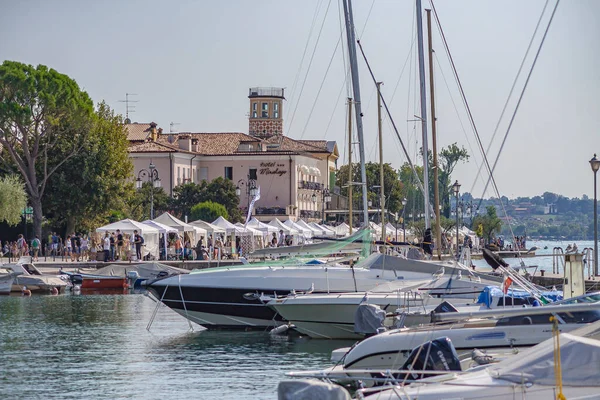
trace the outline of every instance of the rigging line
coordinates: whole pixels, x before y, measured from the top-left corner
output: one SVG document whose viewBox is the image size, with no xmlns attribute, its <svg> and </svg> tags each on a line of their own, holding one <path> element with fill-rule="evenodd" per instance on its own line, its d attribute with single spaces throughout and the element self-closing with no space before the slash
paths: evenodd
<svg viewBox="0 0 600 400">
<path fill-rule="evenodd" d="M 298 100 L 295 105 L 290 122 L 288 126 L 288 132 L 290 132 L 297 109 L 304 90 L 308 75 L 309 74 L 320 39 L 327 16 L 331 4 L 331 0 L 329 0 L 319 31 L 307 69 L 306 73 L 303 80 L 300 92 L 298 96 Z"/>
<path fill-rule="evenodd" d="M 416 179 L 416 182 L 420 190 L 424 192 L 424 187 L 409 156 L 403 141 L 400 136 L 390 112 L 387 104 L 379 88 L 377 88 L 378 94 L 381 98 L 382 103 L 389 117 L 392 124 L 397 137 L 401 144 L 410 166 Z M 365 54 L 360 40 L 356 40 L 358 45 L 373 82 L 376 83 L 377 81 Z M 430 210 L 433 207 L 428 202 Z"/>
<path fill-rule="evenodd" d="M 342 16 L 343 12 L 341 9 L 341 5 L 339 0 L 338 2 L 338 15 L 340 34 L 340 41 L 342 45 L 342 55 L 343 69 L 345 73 L 345 79 L 344 84 L 346 87 L 346 98 L 350 97 L 350 83 L 348 78 L 349 72 L 349 65 L 346 60 L 346 53 L 344 37 L 344 24 Z M 339 95 L 337 100 L 339 102 Z M 344 1 L 346 0 L 341 0 Z"/>
<path fill-rule="evenodd" d="M 534 58 L 530 69 L 511 118 L 502 142 L 500 148 L 493 165 L 490 176 L 484 188 L 483 193 L 486 191 L 493 173 L 496 167 L 510 131 L 515 119 L 529 82 L 544 44 L 546 38 L 553 20 L 555 13 L 561 0 L 557 0 L 554 7 L 538 48 Z M 515 236 L 511 224 L 508 225 L 514 242 Z M 504 203 L 500 201 L 503 210 L 505 215 L 508 215 L 506 211 Z M 521 264 L 523 264 L 523 260 L 520 256 Z M 501 199 L 498 193 L 497 194 L 499 199 Z M 493 181 L 494 187 L 495 185 L 495 181 Z M 480 199 L 480 205 L 482 200 Z"/>
<path fill-rule="evenodd" d="M 486 153 L 489 152 L 495 138 L 501 122 L 503 118 L 512 95 L 516 86 L 517 81 L 520 76 L 526 60 L 527 59 L 534 40 L 536 36 L 542 20 L 549 2 L 549 0 L 546 0 L 543 8 L 527 48 L 517 72 L 505 103 L 502 110 L 499 118 L 497 122 L 491 139 L 486 150 Z M 481 174 L 481 169 L 482 165 L 480 165 L 478 169 L 476 177 L 471 191 L 473 191 L 475 184 Z"/>
<path fill-rule="evenodd" d="M 302 56 L 290 93 L 290 105 L 292 101 L 293 101 L 297 84 L 307 51 L 316 21 L 317 15 L 322 3 L 322 0 L 318 2 L 314 13 L 312 22 L 306 42 L 304 50 Z M 290 110 L 286 110 L 286 120 L 289 115 Z"/>
<path fill-rule="evenodd" d="M 302 139 L 305 133 L 309 123 L 311 121 L 311 117 L 316 106 L 321 92 L 323 87 L 329 71 L 334 59 L 341 41 L 339 37 L 336 45 L 332 54 L 324 75 L 312 106 L 301 134 L 299 139 Z"/>
<path fill-rule="evenodd" d="M 435 61 L 441 74 L 449 95 L 454 108 L 455 112 L 464 135 L 468 145 L 470 151 L 474 154 L 473 148 L 470 142 L 465 128 L 461 118 L 457 107 L 451 92 L 446 78 L 436 53 L 434 52 Z M 473 188 L 471 188 L 472 193 Z M 437 94 L 437 88 L 436 91 Z M 483 184 L 483 179 L 482 182 Z"/>
</svg>

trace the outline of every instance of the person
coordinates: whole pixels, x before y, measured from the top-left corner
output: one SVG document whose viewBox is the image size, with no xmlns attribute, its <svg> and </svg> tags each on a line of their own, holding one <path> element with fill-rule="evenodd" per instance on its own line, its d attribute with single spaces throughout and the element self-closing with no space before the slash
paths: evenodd
<svg viewBox="0 0 600 400">
<path fill-rule="evenodd" d="M 59 240 L 58 236 L 57 236 L 56 232 L 54 232 L 52 233 L 51 242 L 51 247 L 52 255 L 55 256 L 57 255 Z"/>
<path fill-rule="evenodd" d="M 137 230 L 134 230 L 134 240 L 136 255 L 137 260 L 140 261 L 142 260 L 141 247 L 143 243 L 143 236 L 139 235 Z"/>
<path fill-rule="evenodd" d="M 71 235 L 67 235 L 66 239 L 65 256 L 70 257 L 72 252 L 72 246 Z"/>
<path fill-rule="evenodd" d="M 286 246 L 285 245 L 285 235 L 282 229 L 281 228 L 279 232 L 278 247 Z"/>
<path fill-rule="evenodd" d="M 78 262 L 79 257 L 77 253 L 78 253 L 77 239 L 76 234 L 72 234 L 70 237 L 70 242 L 72 251 L 71 252 L 71 261 L 73 262 L 77 259 Z"/>
<path fill-rule="evenodd" d="M 178 259 L 181 257 L 182 253 L 182 244 L 181 239 L 179 235 L 177 235 L 175 242 L 175 251 L 177 259 Z"/>
<path fill-rule="evenodd" d="M 238 255 L 238 257 L 241 256 L 242 253 L 241 240 L 240 236 L 236 236 L 236 251 Z"/>
<path fill-rule="evenodd" d="M 203 244 L 204 238 L 205 237 L 201 236 L 197 243 L 195 247 L 196 256 L 196 260 L 203 260 L 203 253 L 202 255 L 203 248 Z"/>
<path fill-rule="evenodd" d="M 23 236 L 23 234 L 18 234 L 17 245 L 17 256 L 20 256 L 24 255 L 24 248 L 25 240 Z"/>
<path fill-rule="evenodd" d="M 103 241 L 104 263 L 109 261 L 110 251 L 110 237 L 108 232 L 106 232 Z"/>
<path fill-rule="evenodd" d="M 277 247 L 277 234 L 274 232 L 273 231 L 271 242 L 271 247 Z"/>
<path fill-rule="evenodd" d="M 122 255 L 124 243 L 124 239 L 123 235 L 119 229 L 116 230 L 117 235 L 116 240 L 117 238 L 117 252 L 116 256 L 118 260 L 122 259 Z"/>
<path fill-rule="evenodd" d="M 83 262 L 87 257 L 89 261 L 89 241 L 86 234 L 81 237 L 80 243 L 81 245 L 81 256 Z"/>
<path fill-rule="evenodd" d="M 433 254 L 433 250 L 432 235 L 431 228 L 427 228 L 424 235 L 423 244 L 423 248 L 424 252 L 430 256 L 434 255 Z"/>
<path fill-rule="evenodd" d="M 38 258 L 39 251 L 41 246 L 41 242 L 37 234 L 35 237 L 32 242 L 31 246 L 33 251 L 33 257 L 34 261 L 39 261 Z"/>
<path fill-rule="evenodd" d="M 213 254 L 213 241 L 212 236 L 210 233 L 207 240 L 207 245 L 209 256 Z"/>
<path fill-rule="evenodd" d="M 221 237 L 219 236 L 217 236 L 215 240 L 214 247 L 214 254 L 213 258 L 216 259 L 218 258 L 221 252 L 223 247 L 223 243 Z"/>
<path fill-rule="evenodd" d="M 111 261 L 115 261 L 116 249 L 116 237 L 115 232 L 112 232 L 110 236 L 110 259 Z"/>
</svg>

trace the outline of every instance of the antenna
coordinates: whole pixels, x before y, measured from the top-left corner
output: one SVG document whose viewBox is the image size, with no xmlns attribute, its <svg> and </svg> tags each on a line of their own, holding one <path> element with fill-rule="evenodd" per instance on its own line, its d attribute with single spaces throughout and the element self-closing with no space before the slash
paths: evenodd
<svg viewBox="0 0 600 400">
<path fill-rule="evenodd" d="M 129 115 L 130 111 L 131 113 L 135 112 L 134 108 L 136 107 L 132 105 L 129 104 L 132 103 L 140 102 L 136 100 L 131 100 L 130 101 L 129 96 L 135 96 L 138 94 L 132 93 L 126 93 L 126 99 L 124 100 L 119 100 L 119 102 L 125 102 L 126 104 L 126 123 L 131 123 L 131 120 L 129 119 Z"/>
<path fill-rule="evenodd" d="M 173 127 L 176 125 L 180 125 L 180 123 L 172 122 L 170 122 L 170 129 L 169 133 L 177 133 L 175 132 L 174 132 Z"/>
</svg>

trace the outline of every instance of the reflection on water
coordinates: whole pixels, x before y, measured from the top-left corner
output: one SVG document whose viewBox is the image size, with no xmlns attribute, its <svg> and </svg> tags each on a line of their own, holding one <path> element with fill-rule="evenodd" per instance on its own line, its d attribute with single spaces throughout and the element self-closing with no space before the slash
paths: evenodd
<svg viewBox="0 0 600 400">
<path fill-rule="evenodd" d="M 8 296 L 0 298 L 0 352 L 3 366 L 0 370 L 0 398 L 143 398 L 152 399 L 165 398 L 232 399 L 236 398 L 275 399 L 278 381 L 285 378 L 286 371 L 305 369 L 320 369 L 331 365 L 329 358 L 332 349 L 352 345 L 347 341 L 320 341 L 301 338 L 273 337 L 261 332 L 221 332 L 203 331 L 197 326 L 190 332 L 187 321 L 164 306 L 160 308 L 149 332 L 145 329 L 157 304 L 142 294 L 87 295 L 44 295 L 28 297 Z"/>
</svg>

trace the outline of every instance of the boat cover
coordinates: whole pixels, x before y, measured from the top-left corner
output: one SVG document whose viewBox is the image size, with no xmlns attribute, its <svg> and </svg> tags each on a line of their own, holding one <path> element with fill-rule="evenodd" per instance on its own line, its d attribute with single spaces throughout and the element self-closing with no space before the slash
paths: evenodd
<svg viewBox="0 0 600 400">
<path fill-rule="evenodd" d="M 564 333 L 560 337 L 560 354 L 563 386 L 594 387 L 600 387 L 600 380 L 597 373 L 600 369 L 600 341 Z M 536 346 L 508 360 L 490 368 L 490 374 L 499 379 L 517 383 L 530 383 L 542 385 L 555 385 L 554 339 L 549 339 Z"/>
<path fill-rule="evenodd" d="M 311 400 L 315 399 L 326 400 L 351 400 L 351 396 L 347 390 L 341 386 L 335 384 L 323 382 L 315 379 L 306 379 L 304 380 L 284 380 L 279 382 L 278 389 L 278 400 Z"/>
<path fill-rule="evenodd" d="M 354 318 L 354 332 L 361 334 L 373 334 L 377 333 L 377 329 L 384 326 L 384 321 L 386 316 L 386 312 L 376 305 L 364 303 L 358 306 Z"/>
<path fill-rule="evenodd" d="M 142 279 L 156 279 L 160 273 L 164 271 L 169 275 L 186 274 L 191 271 L 155 262 L 148 262 L 150 263 L 119 265 L 121 264 L 111 264 L 105 267 L 88 271 L 81 270 L 81 272 L 90 273 L 90 274 L 108 276 L 116 276 L 127 277 L 127 273 L 131 271 L 136 271 Z"/>
<path fill-rule="evenodd" d="M 492 304 L 496 304 L 498 299 L 502 297 L 520 299 L 526 299 L 531 298 L 533 302 L 533 296 L 529 292 L 522 290 L 509 289 L 505 295 L 499 286 L 486 286 L 479 295 L 477 302 L 479 304 L 485 304 L 489 309 Z M 552 302 L 558 301 L 563 299 L 563 295 L 562 291 L 542 291 L 541 293 L 543 297 Z"/>
</svg>

